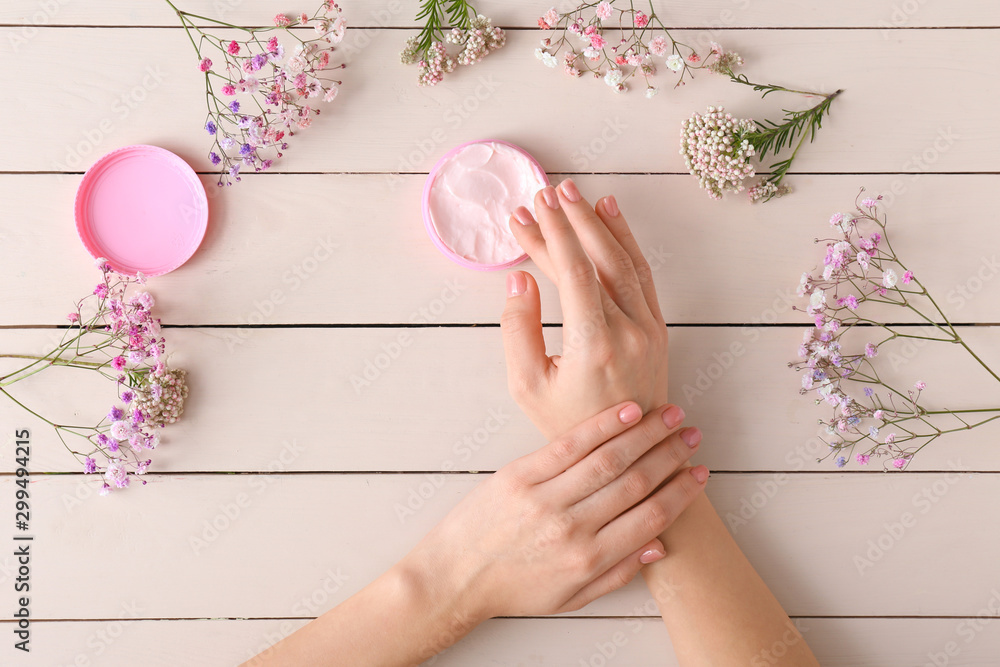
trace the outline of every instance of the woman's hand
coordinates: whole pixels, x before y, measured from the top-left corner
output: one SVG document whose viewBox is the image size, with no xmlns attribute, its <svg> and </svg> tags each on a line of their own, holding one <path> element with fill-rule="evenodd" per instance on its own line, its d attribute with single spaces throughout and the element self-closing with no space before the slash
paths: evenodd
<svg viewBox="0 0 1000 667">
<path fill-rule="evenodd" d="M 510 228 L 524 250 L 557 286 L 564 317 L 562 356 L 547 356 L 542 335 L 539 289 L 532 275 L 518 270 L 508 274 L 508 297 L 501 322 L 508 368 L 508 386 L 515 400 L 547 437 L 552 437 L 607 406 L 630 398 L 638 401 L 644 412 L 667 401 L 667 334 L 649 267 L 613 196 L 603 198 L 595 209 L 583 199 L 573 181 L 567 178 L 558 188 L 546 187 L 534 196 L 538 222 L 524 206 L 511 215 Z"/>
<path fill-rule="evenodd" d="M 665 552 L 657 537 L 703 489 L 708 472 L 700 466 L 665 483 L 688 460 L 701 438 L 697 429 L 678 430 L 683 415 L 676 406 L 662 406 L 643 417 L 638 404 L 630 402 L 606 409 L 539 450 L 510 463 L 477 487 L 398 565 L 412 578 L 425 585 L 457 602 L 454 617 L 475 623 L 493 616 L 552 614 L 579 609 L 593 600 L 628 583 L 644 564 L 662 557 Z"/>
</svg>

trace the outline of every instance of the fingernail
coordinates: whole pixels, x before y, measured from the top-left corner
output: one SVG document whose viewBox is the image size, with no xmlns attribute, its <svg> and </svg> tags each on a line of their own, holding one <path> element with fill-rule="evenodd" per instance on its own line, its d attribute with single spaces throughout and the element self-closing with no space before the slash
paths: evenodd
<svg viewBox="0 0 1000 667">
<path fill-rule="evenodd" d="M 690 469 L 691 474 L 696 480 L 700 484 L 704 483 L 709 476 L 709 470 L 704 466 L 699 465 Z"/>
<path fill-rule="evenodd" d="M 525 206 L 521 206 L 514 210 L 513 214 L 520 224 L 527 226 L 536 224 L 536 221 L 530 211 Z"/>
<path fill-rule="evenodd" d="M 549 208 L 553 210 L 558 210 L 559 206 L 558 197 L 553 187 L 547 186 L 542 191 L 544 200 Z"/>
<path fill-rule="evenodd" d="M 511 297 L 516 297 L 521 295 L 526 291 L 527 287 L 526 279 L 523 273 L 519 271 L 508 273 L 507 278 L 507 285 L 508 295 Z"/>
<path fill-rule="evenodd" d="M 702 439 L 702 432 L 697 428 L 689 428 L 681 432 L 680 437 L 690 448 L 696 447 Z"/>
<path fill-rule="evenodd" d="M 652 549 L 645 552 L 641 555 L 639 559 L 641 563 L 646 564 L 652 563 L 663 558 L 666 554 L 661 551 L 656 549 Z"/>
<path fill-rule="evenodd" d="M 620 421 L 625 424 L 631 423 L 641 418 L 642 414 L 641 410 L 638 405 L 633 403 L 620 410 L 619 415 Z"/>
<path fill-rule="evenodd" d="M 666 426 L 671 429 L 675 428 L 685 419 L 685 414 L 682 408 L 672 405 L 665 410 L 662 415 L 663 420 Z"/>
<path fill-rule="evenodd" d="M 616 200 L 614 196 L 610 195 L 605 198 L 604 206 L 607 213 L 612 217 L 617 217 L 621 214 Z"/>
<path fill-rule="evenodd" d="M 572 179 L 566 179 L 560 184 L 560 188 L 569 202 L 574 203 L 581 201 L 581 194 Z"/>
</svg>

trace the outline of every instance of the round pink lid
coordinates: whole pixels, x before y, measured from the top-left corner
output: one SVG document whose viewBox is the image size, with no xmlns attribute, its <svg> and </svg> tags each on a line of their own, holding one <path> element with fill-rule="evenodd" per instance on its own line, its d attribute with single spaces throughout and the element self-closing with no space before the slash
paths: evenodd
<svg viewBox="0 0 1000 667">
<path fill-rule="evenodd" d="M 138 145 L 118 149 L 100 158 L 85 174 L 76 195 L 75 214 L 77 231 L 87 250 L 94 258 L 105 257 L 114 270 L 124 275 L 135 275 L 138 271 L 150 276 L 164 274 L 178 268 L 194 254 L 203 239 L 207 227 L 208 203 L 204 187 L 192 168 L 177 155 L 156 146 Z"/>
</svg>

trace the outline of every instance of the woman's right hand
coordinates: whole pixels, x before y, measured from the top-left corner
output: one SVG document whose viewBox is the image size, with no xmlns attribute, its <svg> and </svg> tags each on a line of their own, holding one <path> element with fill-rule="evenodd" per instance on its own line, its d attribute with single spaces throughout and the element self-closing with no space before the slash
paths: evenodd
<svg viewBox="0 0 1000 667">
<path fill-rule="evenodd" d="M 696 450 L 700 439 L 697 428 L 679 429 L 684 414 L 675 406 L 663 406 L 643 416 L 639 405 L 630 401 L 605 410 L 539 449 L 505 466 L 470 492 L 397 567 L 437 600 L 454 600 L 451 616 L 465 627 L 494 616 L 552 614 L 579 609 L 591 601 L 628 583 L 642 566 L 665 555 L 657 536 L 702 492 L 709 472 L 702 465 L 674 475 Z"/>
</svg>

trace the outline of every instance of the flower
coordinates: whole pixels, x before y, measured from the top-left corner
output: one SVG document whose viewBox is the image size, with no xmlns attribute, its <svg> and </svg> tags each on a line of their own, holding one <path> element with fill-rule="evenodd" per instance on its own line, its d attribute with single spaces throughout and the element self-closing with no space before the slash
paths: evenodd
<svg viewBox="0 0 1000 667">
<path fill-rule="evenodd" d="M 602 22 L 606 21 L 612 17 L 612 8 L 610 3 L 606 1 L 602 1 L 597 6 L 595 11 L 596 15 Z"/>
<path fill-rule="evenodd" d="M 111 365 L 114 369 L 119 371 L 125 368 L 126 363 L 125 356 L 119 355 L 112 359 Z"/>
<path fill-rule="evenodd" d="M 735 119 L 722 108 L 709 106 L 706 114 L 695 114 L 682 125 L 680 152 L 690 173 L 699 179 L 700 186 L 707 190 L 711 198 L 720 200 L 724 191 L 740 192 L 743 188 L 743 180 L 755 176 L 755 170 L 749 161 L 756 151 L 745 136 L 756 128 L 752 120 Z"/>
<path fill-rule="evenodd" d="M 291 25 L 291 21 L 286 15 L 282 14 L 277 14 L 274 18 L 274 25 L 278 27 L 287 27 Z"/>
<path fill-rule="evenodd" d="M 845 466 L 846 462 L 846 458 L 842 456 L 838 457 L 837 456 L 836 463 L 837 467 L 842 468 Z"/>
<path fill-rule="evenodd" d="M 127 440 L 135 431 L 134 427 L 130 421 L 122 419 L 123 420 L 115 421 L 111 424 L 110 432 L 112 437 L 118 441 Z"/>
<path fill-rule="evenodd" d="M 917 381 L 915 384 L 915 388 L 919 391 L 925 390 L 926 386 L 925 382 L 921 381 Z"/>
<path fill-rule="evenodd" d="M 893 466 L 897 469 L 902 469 L 906 464 L 906 458 L 901 457 L 893 459 Z"/>
<path fill-rule="evenodd" d="M 234 96 L 236 93 L 235 85 L 231 84 L 226 84 L 221 87 L 221 93 L 225 96 Z"/>
<path fill-rule="evenodd" d="M 111 459 L 108 463 L 104 476 L 108 482 L 113 482 L 119 488 L 126 488 L 129 483 L 126 469 L 121 459 Z"/>
<path fill-rule="evenodd" d="M 862 200 L 860 205 L 864 208 L 870 209 L 876 207 L 876 199 L 868 197 Z"/>
<path fill-rule="evenodd" d="M 884 418 L 884 411 L 880 409 L 877 409 L 873 414 L 873 418 L 877 419 L 878 420 L 883 420 Z"/>
<path fill-rule="evenodd" d="M 603 49 L 607 45 L 607 41 L 601 34 L 595 33 L 590 36 L 590 47 L 596 50 Z"/>
<path fill-rule="evenodd" d="M 885 288 L 890 289 L 896 286 L 898 281 L 898 277 L 895 271 L 891 268 L 888 268 L 883 271 L 882 280 L 882 284 Z"/>
<path fill-rule="evenodd" d="M 868 358 L 874 358 L 878 353 L 878 348 L 874 343 L 868 342 L 865 347 L 865 356 Z"/>
<path fill-rule="evenodd" d="M 545 66 L 552 68 L 556 67 L 558 63 L 558 59 L 550 53 L 539 48 L 535 48 L 535 55 Z"/>
<path fill-rule="evenodd" d="M 914 277 L 914 274 L 908 270 L 903 273 L 902 282 L 905 286 L 911 283 Z"/>
<path fill-rule="evenodd" d="M 870 456 L 866 454 L 859 454 L 855 457 L 857 462 L 862 465 L 868 465 L 870 458 Z"/>
<path fill-rule="evenodd" d="M 650 86 L 646 88 L 645 95 L 647 99 L 651 99 L 657 95 L 659 91 L 659 89 L 655 87 Z"/>
<path fill-rule="evenodd" d="M 650 40 L 648 47 L 649 48 L 649 52 L 656 56 L 662 57 L 666 54 L 670 45 L 668 41 L 665 37 L 659 35 Z"/>
<path fill-rule="evenodd" d="M 640 11 L 636 11 L 633 17 L 633 21 L 636 28 L 644 28 L 648 25 L 649 21 L 649 16 Z"/>
<path fill-rule="evenodd" d="M 239 55 L 241 48 L 239 43 L 234 40 L 230 42 L 227 48 L 227 52 L 231 55 Z"/>
<path fill-rule="evenodd" d="M 675 72 L 681 71 L 685 66 L 683 58 L 677 54 L 672 54 L 666 58 L 666 64 L 669 69 Z"/>
<path fill-rule="evenodd" d="M 212 164 L 217 166 L 221 161 L 221 159 L 218 155 L 218 154 L 214 152 L 210 152 L 209 157 L 210 160 Z"/>
<path fill-rule="evenodd" d="M 896 439 L 896 434 L 894 433 L 889 433 L 885 438 L 884 443 L 888 445 L 894 443 Z"/>
<path fill-rule="evenodd" d="M 210 70 L 212 66 L 212 61 L 208 58 L 204 58 L 199 61 L 198 68 L 202 72 L 206 72 Z"/>
<path fill-rule="evenodd" d="M 617 68 L 610 68 L 603 78 L 606 84 L 613 87 L 617 87 L 621 84 L 623 77 L 622 71 Z"/>
<path fill-rule="evenodd" d="M 238 101 L 234 100 L 228 105 L 228 107 L 234 114 L 240 111 L 240 104 Z"/>
</svg>

